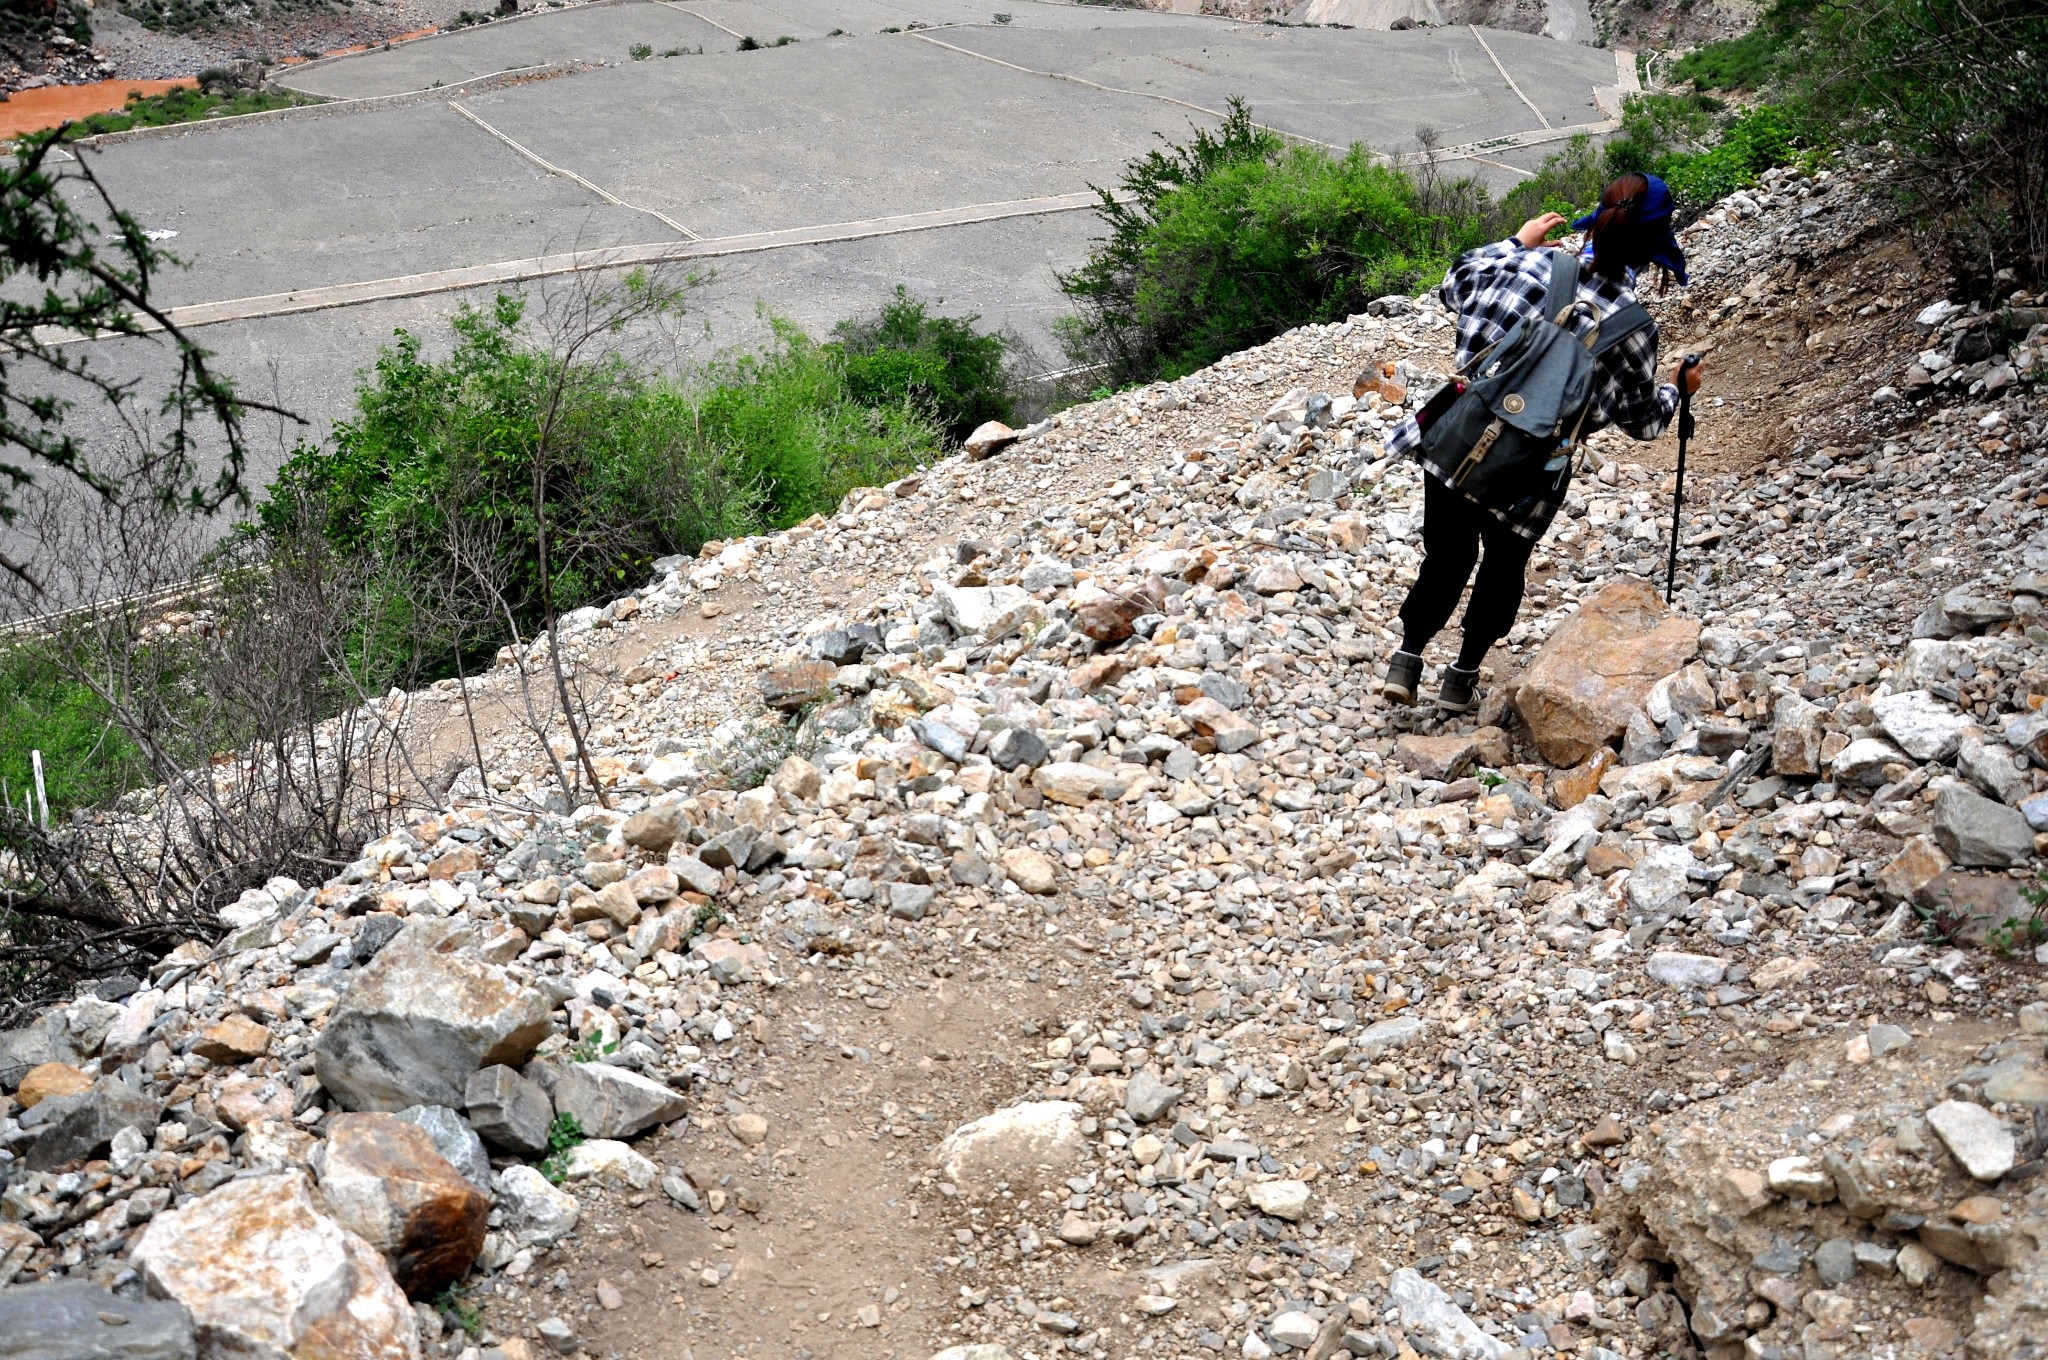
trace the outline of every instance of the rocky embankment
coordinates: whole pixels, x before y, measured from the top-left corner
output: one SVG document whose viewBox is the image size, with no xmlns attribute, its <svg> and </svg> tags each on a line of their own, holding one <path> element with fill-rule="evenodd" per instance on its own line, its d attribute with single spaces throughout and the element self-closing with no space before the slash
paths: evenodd
<svg viewBox="0 0 2048 1360">
<path fill-rule="evenodd" d="M 580 615 L 562 645 L 573 665 L 627 654 L 592 739 L 614 805 L 549 810 L 549 762 L 507 744 L 436 813 L 379 840 L 324 886 L 274 881 L 227 912 L 229 931 L 0 1037 L 0 1335 L 166 1356 L 878 1355 L 983 1360 L 1063 1355 L 1820 1356 L 2036 1354 L 2042 1348 L 2048 1011 L 2031 891 L 2048 827 L 2048 489 L 2034 298 L 1996 316 L 1866 290 L 1874 212 L 1846 180 L 1781 176 L 1692 229 L 1696 293 L 1663 309 L 1668 346 L 1710 344 L 1732 421 L 1776 352 L 1742 346 L 1797 321 L 1797 354 L 1858 354 L 1834 397 L 1802 385 L 1744 459 L 1726 448 L 1688 483 L 1687 552 L 1673 608 L 1658 599 L 1669 476 L 1605 439 L 1540 556 L 1525 621 L 1492 660 L 1489 705 L 1469 720 L 1385 707 L 1372 693 L 1419 550 L 1417 473 L 1377 456 L 1378 439 L 1448 365 L 1450 321 L 1430 304 L 1390 298 L 1345 324 L 1299 330 L 1192 377 L 1080 408 L 850 502 L 832 519 L 671 564 L 636 598 Z"/>
</svg>

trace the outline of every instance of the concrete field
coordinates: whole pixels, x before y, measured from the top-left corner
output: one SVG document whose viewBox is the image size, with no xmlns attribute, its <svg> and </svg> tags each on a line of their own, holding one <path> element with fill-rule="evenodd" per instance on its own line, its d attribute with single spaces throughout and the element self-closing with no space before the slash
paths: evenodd
<svg viewBox="0 0 2048 1360">
<path fill-rule="evenodd" d="M 1080 264 L 1098 227 L 1088 186 L 1113 184 L 1132 157 L 1214 122 L 1231 97 L 1244 97 L 1258 120 L 1295 137 L 1398 154 L 1425 125 L 1496 189 L 1515 181 L 1577 127 L 1603 126 L 1594 88 L 1619 84 L 1617 54 L 1514 33 L 1441 28 L 1396 33 L 1236 24 L 1197 16 L 1006 0 L 1007 24 L 967 0 L 830 0 L 801 6 L 764 0 L 631 0 L 553 10 L 295 69 L 294 87 L 349 102 L 117 141 L 90 154 L 110 191 L 189 264 L 159 288 L 241 383 L 309 415 L 317 433 L 346 411 L 353 378 L 400 324 L 438 341 L 456 304 L 551 273 L 542 258 L 618 247 L 716 272 L 692 301 L 715 346 L 758 341 L 763 307 L 816 331 L 877 306 L 896 284 L 1015 331 L 1056 364 L 1048 327 L 1065 309 L 1054 274 Z M 97 361 L 142 377 L 162 360 L 153 345 L 100 342 Z M 445 93 L 435 87 L 564 62 L 580 69 Z M 742 53 L 732 33 L 800 41 Z"/>
</svg>

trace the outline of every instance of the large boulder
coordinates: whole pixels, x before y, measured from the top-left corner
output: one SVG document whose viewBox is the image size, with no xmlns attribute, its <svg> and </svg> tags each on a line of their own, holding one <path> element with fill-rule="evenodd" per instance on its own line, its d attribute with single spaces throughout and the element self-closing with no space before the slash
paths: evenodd
<svg viewBox="0 0 2048 1360">
<path fill-rule="evenodd" d="M 319 1211 L 305 1176 L 292 1172 L 230 1181 L 199 1200 L 155 1217 L 139 1239 L 132 1258 L 150 1295 L 182 1304 L 192 1315 L 200 1354 L 211 1357 L 261 1357 L 277 1360 L 421 1360 L 416 1317 L 375 1248 Z"/>
<path fill-rule="evenodd" d="M 1697 621 L 1669 614 L 1653 588 L 1641 580 L 1625 579 L 1605 587 L 1581 603 L 1580 610 L 1557 629 L 1521 677 L 1514 694 L 1514 704 L 1527 722 L 1539 754 L 1553 766 L 1576 766 L 1599 748 L 1617 743 L 1657 682 L 1682 667 L 1698 653 L 1700 625 Z"/>
<path fill-rule="evenodd" d="M 7 1360 L 195 1360 L 197 1353 L 191 1316 L 179 1303 L 124 1299 L 85 1281 L 70 1281 L 0 1290 L 0 1358 Z"/>
<path fill-rule="evenodd" d="M 472 939 L 463 927 L 450 921 L 418 921 L 407 925 L 354 981 L 334 1011 L 315 1048 L 316 1074 L 338 1103 L 350 1110 L 394 1111 L 418 1104 L 463 1107 L 468 1077 L 483 1066 L 523 1064 L 550 1030 L 550 1004 L 543 994 L 516 981 L 504 968 L 487 963 L 467 952 Z"/>
<path fill-rule="evenodd" d="M 1955 754 L 1962 736 L 1974 725 L 1969 717 L 1927 691 L 1911 690 L 1879 697 L 1870 701 L 1870 707 L 1880 730 L 1909 755 L 1920 761 L 1945 761 Z"/>
<path fill-rule="evenodd" d="M 556 1112 L 575 1116 L 586 1138 L 626 1139 L 652 1126 L 682 1117 L 687 1110 L 684 1098 L 663 1083 L 624 1068 L 602 1064 L 549 1059 L 532 1064 L 526 1074 L 546 1091 Z"/>
<path fill-rule="evenodd" d="M 935 1158 L 942 1175 L 965 1194 L 978 1199 L 993 1198 L 1001 1185 L 1020 1196 L 1057 1184 L 1085 1159 L 1088 1146 L 1080 1127 L 1084 1107 L 1072 1101 L 1032 1101 L 1000 1109 L 956 1129 L 941 1143 Z"/>
<path fill-rule="evenodd" d="M 389 1113 L 340 1114 L 327 1122 L 327 1139 L 315 1153 L 322 1201 L 334 1219 L 378 1249 L 390 1264 L 395 1282 L 412 1298 L 426 1297 L 463 1275 L 482 1249 L 489 1198 L 438 1152 L 428 1131 Z"/>
</svg>

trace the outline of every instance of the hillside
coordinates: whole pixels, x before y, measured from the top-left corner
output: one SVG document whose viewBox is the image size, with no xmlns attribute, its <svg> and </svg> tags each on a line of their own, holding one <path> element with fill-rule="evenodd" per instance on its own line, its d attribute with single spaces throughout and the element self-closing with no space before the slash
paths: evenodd
<svg viewBox="0 0 2048 1360">
<path fill-rule="evenodd" d="M 229 933 L 0 1036 L 0 1269 L 29 1287 L 0 1291 L 0 1335 L 163 1335 L 164 1355 L 271 1346 L 294 1355 L 1105 1356 L 2025 1354 L 2044 1334 L 2047 953 L 2015 931 L 2048 828 L 2048 550 L 2041 299 L 2017 298 L 2001 323 L 1948 305 L 1851 174 L 1774 175 L 1689 230 L 1696 286 L 1655 302 L 1667 351 L 1707 354 L 1674 600 L 1660 603 L 1674 448 L 1602 437 L 1544 547 L 1523 623 L 1491 660 L 1488 704 L 1468 721 L 1385 706 L 1373 690 L 1417 555 L 1418 474 L 1377 454 L 1383 432 L 1448 369 L 1450 320 L 1426 297 L 1284 336 L 1190 377 L 1069 410 L 1013 441 L 854 497 L 833 517 L 670 564 L 643 592 L 578 616 L 563 655 L 600 694 L 592 760 L 614 803 L 562 812 L 543 752 L 516 739 L 517 673 L 509 661 L 473 686 L 486 766 L 462 768 L 467 714 L 453 684 L 405 700 L 404 721 L 450 770 L 452 795 L 318 886 L 276 881 L 233 910 Z M 556 1114 L 573 1113 L 588 1141 L 546 1157 Z"/>
</svg>

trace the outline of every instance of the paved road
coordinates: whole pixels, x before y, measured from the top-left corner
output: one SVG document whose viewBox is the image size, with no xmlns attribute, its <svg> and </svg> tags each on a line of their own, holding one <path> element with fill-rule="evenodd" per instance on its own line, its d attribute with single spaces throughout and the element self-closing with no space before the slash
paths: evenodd
<svg viewBox="0 0 2048 1360">
<path fill-rule="evenodd" d="M 1603 118 L 1593 90 L 1617 82 L 1614 55 L 1522 34 L 1443 28 L 1395 33 L 1239 25 L 1205 18 L 1011 0 L 842 0 L 637 0 L 565 9 L 309 66 L 290 77 L 302 89 L 364 103 L 122 142 L 92 153 L 109 188 L 191 264 L 162 285 L 241 380 L 326 423 L 345 412 L 352 379 L 398 325 L 437 335 L 451 308 L 566 252 L 629 248 L 708 261 L 717 271 L 693 304 L 721 346 L 756 342 L 764 306 L 815 330 L 874 307 L 897 282 L 1020 333 L 1056 362 L 1047 327 L 1064 310 L 1053 274 L 1080 262 L 1097 227 L 1082 195 L 1165 136 L 1180 138 L 1240 94 L 1260 120 L 1298 138 L 1399 153 L 1423 124 L 1484 157 L 1468 164 L 1495 185 L 1511 182 L 1569 133 Z M 569 61 L 587 69 L 450 96 L 436 91 L 479 76 Z M 96 346 L 108 366 L 141 374 L 157 361 L 147 348 L 124 342 Z M 741 53 L 732 34 L 801 39 L 790 46 Z"/>
</svg>

